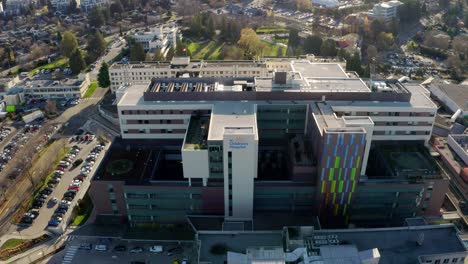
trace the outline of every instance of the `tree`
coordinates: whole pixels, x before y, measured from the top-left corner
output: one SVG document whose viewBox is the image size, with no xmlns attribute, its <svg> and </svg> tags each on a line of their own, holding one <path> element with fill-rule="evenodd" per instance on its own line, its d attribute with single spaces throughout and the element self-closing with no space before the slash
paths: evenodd
<svg viewBox="0 0 468 264">
<path fill-rule="evenodd" d="M 248 58 L 252 58 L 258 55 L 262 52 L 264 45 L 256 33 L 252 28 L 245 28 L 243 29 L 242 29 L 240 38 L 238 42 L 239 47 L 240 47 L 245 50 L 244 51 Z"/>
<path fill-rule="evenodd" d="M 78 42 L 75 36 L 72 32 L 68 31 L 65 31 L 63 34 L 61 43 L 60 44 L 60 50 L 62 54 L 63 55 L 69 58 L 70 58 L 72 54 L 78 47 Z"/>
<path fill-rule="evenodd" d="M 114 0 L 112 4 L 110 6 L 110 10 L 111 14 L 115 14 L 116 13 L 120 15 L 124 10 L 123 6 L 120 0 Z"/>
<path fill-rule="evenodd" d="M 131 46 L 130 51 L 130 61 L 144 61 L 146 56 L 145 50 L 144 49 L 141 43 L 136 42 Z"/>
<path fill-rule="evenodd" d="M 69 62 L 71 70 L 74 74 L 79 74 L 86 66 L 86 64 L 81 53 L 79 49 L 75 49 L 75 50 L 71 55 Z"/>
<path fill-rule="evenodd" d="M 99 28 L 104 25 L 105 22 L 103 14 L 100 8 L 96 6 L 94 6 L 91 10 L 88 16 L 88 22 L 90 26 L 95 28 Z"/>
<path fill-rule="evenodd" d="M 77 7 L 78 7 L 76 0 L 70 0 L 69 5 L 67 9 L 67 13 L 72 14 L 78 11 Z"/>
<path fill-rule="evenodd" d="M 289 31 L 288 47 L 289 46 L 294 48 L 298 46 L 299 46 L 300 42 L 299 31 L 297 29 L 293 28 L 292 27 Z"/>
<path fill-rule="evenodd" d="M 376 47 L 372 45 L 369 45 L 367 48 L 367 59 L 370 60 L 377 57 L 378 52 Z"/>
<path fill-rule="evenodd" d="M 358 73 L 360 75 L 362 74 L 362 70 L 361 61 L 359 54 L 357 52 L 347 58 L 346 65 L 346 70 L 349 71 L 354 71 Z"/>
<path fill-rule="evenodd" d="M 53 100 L 48 100 L 45 106 L 45 110 L 47 114 L 55 114 L 57 113 L 57 109 L 56 102 Z"/>
<path fill-rule="evenodd" d="M 322 44 L 320 48 L 320 54 L 323 56 L 329 57 L 333 57 L 337 55 L 337 50 L 335 41 L 332 39 L 326 39 Z"/>
<path fill-rule="evenodd" d="M 90 62 L 95 61 L 96 59 L 104 54 L 106 49 L 106 43 L 103 36 L 102 35 L 99 31 L 95 31 L 94 34 L 92 34 L 88 36 L 87 55 L 89 59 Z"/>
<path fill-rule="evenodd" d="M 382 50 L 386 50 L 393 44 L 393 40 L 394 38 L 392 33 L 380 32 L 377 36 L 377 47 Z"/>
<path fill-rule="evenodd" d="M 304 41 L 304 51 L 308 54 L 320 55 L 321 51 L 320 50 L 323 43 L 322 39 L 318 36 L 312 35 L 314 36 L 308 36 Z"/>
<path fill-rule="evenodd" d="M 110 85 L 109 71 L 109 67 L 107 63 L 105 62 L 103 62 L 100 69 L 98 74 L 98 78 L 99 86 L 102 87 L 109 87 Z"/>
</svg>

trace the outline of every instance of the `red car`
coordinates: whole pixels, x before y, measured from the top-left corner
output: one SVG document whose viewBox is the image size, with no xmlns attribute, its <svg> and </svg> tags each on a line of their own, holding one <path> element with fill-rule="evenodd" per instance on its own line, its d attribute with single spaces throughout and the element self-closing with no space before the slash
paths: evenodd
<svg viewBox="0 0 468 264">
<path fill-rule="evenodd" d="M 73 179 L 76 180 L 84 181 L 84 176 L 80 175 L 77 176 Z"/>
<path fill-rule="evenodd" d="M 55 169 L 58 170 L 63 171 L 66 169 L 64 168 L 59 166 Z"/>
<path fill-rule="evenodd" d="M 67 189 L 70 190 L 74 190 L 79 191 L 80 189 L 80 187 L 76 186 L 71 186 Z"/>
</svg>

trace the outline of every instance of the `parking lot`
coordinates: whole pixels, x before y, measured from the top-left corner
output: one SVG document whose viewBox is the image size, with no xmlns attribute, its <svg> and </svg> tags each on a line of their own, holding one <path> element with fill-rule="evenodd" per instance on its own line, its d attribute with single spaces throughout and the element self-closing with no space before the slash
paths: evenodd
<svg viewBox="0 0 468 264">
<path fill-rule="evenodd" d="M 85 141 L 70 143 L 70 147 L 74 146 L 82 149 L 74 157 L 70 156 L 71 163 L 68 167 L 68 169 L 64 169 L 63 174 L 57 170 L 54 177 L 49 182 L 49 189 L 53 192 L 42 192 L 42 203 L 33 203 L 37 209 L 32 212 L 39 212 L 31 224 L 26 223 L 19 226 L 19 231 L 22 233 L 33 234 L 41 231 L 48 227 L 50 231 L 55 231 L 59 234 L 69 218 L 73 208 L 76 204 L 84 195 L 89 187 L 91 178 L 98 164 L 104 155 L 104 151 L 94 159 L 93 165 L 86 161 L 88 156 L 97 146 L 96 140 L 84 142 Z M 83 181 L 77 184 L 72 184 L 76 179 L 78 175 L 82 174 L 87 170 L 87 177 L 80 177 Z M 70 202 L 64 201 L 64 194 L 69 192 L 72 189 L 76 189 L 76 193 L 68 197 Z M 71 165 L 77 160 L 84 160 L 76 166 Z M 61 213 L 59 208 L 63 208 Z"/>
<path fill-rule="evenodd" d="M 77 263 L 97 264 L 114 263 L 126 263 L 139 262 L 147 264 L 173 264 L 175 258 L 180 264 L 182 264 L 183 259 L 187 258 L 187 263 L 197 263 L 196 258 L 196 250 L 193 243 L 185 243 L 179 244 L 175 242 L 163 242 L 141 241 L 129 241 L 117 239 L 85 238 L 72 237 L 72 239 L 68 241 L 67 246 L 64 250 L 49 260 L 48 263 L 62 263 L 66 264 Z M 162 246 L 163 252 L 160 253 L 150 252 L 149 248 L 156 245 Z M 96 245 L 105 245 L 108 250 L 102 251 L 96 251 Z M 182 248 L 173 255 L 168 256 L 168 251 L 178 247 Z M 144 251 L 140 253 L 131 253 L 130 251 L 137 247 L 141 247 Z M 84 245 L 91 244 L 91 249 L 84 249 Z"/>
</svg>

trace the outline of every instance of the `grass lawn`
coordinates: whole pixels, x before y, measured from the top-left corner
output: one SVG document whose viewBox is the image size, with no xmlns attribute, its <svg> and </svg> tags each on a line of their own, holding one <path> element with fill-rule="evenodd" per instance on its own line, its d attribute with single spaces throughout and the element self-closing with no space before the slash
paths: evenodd
<svg viewBox="0 0 468 264">
<path fill-rule="evenodd" d="M 79 204 L 80 208 L 75 207 L 74 210 L 76 210 L 77 214 L 71 225 L 76 226 L 84 225 L 91 214 L 93 209 L 93 204 L 88 194 L 86 194 Z"/>
<path fill-rule="evenodd" d="M 288 29 L 284 27 L 276 26 L 263 26 L 265 27 L 261 27 L 257 28 L 256 33 L 261 34 L 268 34 L 279 33 L 283 33 L 288 32 Z"/>
<path fill-rule="evenodd" d="M 92 96 L 95 91 L 98 87 L 99 86 L 97 82 L 92 82 L 89 86 L 83 97 L 84 98 L 88 98 Z"/>
<path fill-rule="evenodd" d="M 283 44 L 288 45 L 288 39 L 280 38 L 274 38 L 273 36 L 272 40 L 278 43 L 282 43 Z"/>
<path fill-rule="evenodd" d="M 65 66 L 68 65 L 68 58 L 61 58 L 57 60 L 48 64 L 41 66 L 38 67 L 34 69 L 29 72 L 29 75 L 32 76 L 39 70 L 44 69 L 51 69 L 60 68 Z"/>
<path fill-rule="evenodd" d="M 285 56 L 286 52 L 286 49 L 277 45 L 272 44 L 270 43 L 264 42 L 265 46 L 265 48 L 263 51 L 262 55 L 265 56 L 271 56 L 275 57 L 279 55 L 278 53 L 281 52 L 280 56 Z"/>
<path fill-rule="evenodd" d="M 0 248 L 0 250 L 9 249 L 9 248 L 13 248 L 23 243 L 25 241 L 21 239 L 10 239 L 3 243 L 3 244 Z"/>
<path fill-rule="evenodd" d="M 216 41 L 211 41 L 209 42 L 195 42 L 188 44 L 188 48 L 192 55 L 192 58 L 197 59 L 206 59 L 215 60 L 219 59 L 222 47 L 223 47 L 224 43 L 219 43 Z"/>
<path fill-rule="evenodd" d="M 193 42 L 189 44 L 187 48 L 188 48 L 188 49 L 192 55 L 197 52 L 200 48 L 205 42 Z"/>
</svg>

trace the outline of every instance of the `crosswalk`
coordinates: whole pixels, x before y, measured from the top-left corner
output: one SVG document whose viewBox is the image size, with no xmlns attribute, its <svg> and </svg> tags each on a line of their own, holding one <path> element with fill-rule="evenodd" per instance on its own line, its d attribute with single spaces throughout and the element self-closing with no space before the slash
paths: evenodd
<svg viewBox="0 0 468 264">
<path fill-rule="evenodd" d="M 75 255 L 77 250 L 78 250 L 78 246 L 70 246 L 65 254 L 64 258 L 63 259 L 62 264 L 71 264 Z"/>
</svg>

